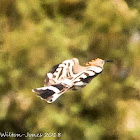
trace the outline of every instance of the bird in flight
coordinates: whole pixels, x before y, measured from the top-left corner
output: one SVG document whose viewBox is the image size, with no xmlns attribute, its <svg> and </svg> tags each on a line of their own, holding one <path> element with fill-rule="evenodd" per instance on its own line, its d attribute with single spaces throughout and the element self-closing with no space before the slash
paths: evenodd
<svg viewBox="0 0 140 140">
<path fill-rule="evenodd" d="M 54 66 L 50 72 L 46 74 L 45 83 L 44 82 L 44 87 L 36 88 L 37 89 L 32 89 L 32 93 L 33 92 L 39 93 L 37 95 L 41 97 L 41 99 L 46 100 L 48 104 L 53 102 L 65 92 L 71 89 L 74 90 L 84 87 L 94 78 L 99 74 L 102 72 L 104 64 L 107 62 L 112 62 L 112 60 L 103 60 L 98 58 L 90 61 L 86 63 L 86 66 L 83 66 L 79 65 L 79 61 L 77 58 L 74 58 L 63 61 L 62 63 L 61 63 Z"/>
</svg>

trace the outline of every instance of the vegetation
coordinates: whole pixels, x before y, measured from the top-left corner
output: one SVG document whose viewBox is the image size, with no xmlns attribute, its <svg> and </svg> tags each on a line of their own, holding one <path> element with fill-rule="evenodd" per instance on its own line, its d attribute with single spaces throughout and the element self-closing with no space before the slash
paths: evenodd
<svg viewBox="0 0 140 140">
<path fill-rule="evenodd" d="M 52 137 L 48 139 L 77 140 L 140 140 L 140 81 L 139 77 L 140 71 L 140 48 L 140 4 L 139 0 L 33 0 L 1 0 L 0 3 L 0 127 L 0 132 L 10 132 L 23 134 L 28 132 L 32 134 L 43 133 L 61 133 L 61 137 Z M 106 64 L 103 72 L 86 87 L 78 91 L 70 91 L 63 95 L 52 104 L 48 104 L 40 99 L 30 90 L 44 85 L 43 81 L 46 73 L 50 70 L 52 66 L 72 57 L 77 57 L 80 61 L 81 65 L 85 65 L 85 62 L 95 58 L 109 59 L 113 59 L 114 63 Z M 30 137 L 24 137 L 24 139 L 35 139 Z M 44 136 L 37 139 L 45 140 Z M 5 137 L 8 139 L 17 139 L 10 137 Z"/>
</svg>

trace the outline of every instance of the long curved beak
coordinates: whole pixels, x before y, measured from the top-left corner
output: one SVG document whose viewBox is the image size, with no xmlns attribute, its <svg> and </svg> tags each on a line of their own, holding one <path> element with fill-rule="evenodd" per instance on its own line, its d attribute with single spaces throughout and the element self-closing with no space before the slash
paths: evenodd
<svg viewBox="0 0 140 140">
<path fill-rule="evenodd" d="M 104 62 L 113 62 L 113 60 L 104 60 Z"/>
</svg>

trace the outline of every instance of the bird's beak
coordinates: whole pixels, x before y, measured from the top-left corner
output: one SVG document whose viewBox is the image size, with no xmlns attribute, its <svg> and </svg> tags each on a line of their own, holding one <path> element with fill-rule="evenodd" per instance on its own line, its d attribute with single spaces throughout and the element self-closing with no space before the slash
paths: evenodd
<svg viewBox="0 0 140 140">
<path fill-rule="evenodd" d="M 113 62 L 113 60 L 104 60 L 104 62 Z"/>
</svg>

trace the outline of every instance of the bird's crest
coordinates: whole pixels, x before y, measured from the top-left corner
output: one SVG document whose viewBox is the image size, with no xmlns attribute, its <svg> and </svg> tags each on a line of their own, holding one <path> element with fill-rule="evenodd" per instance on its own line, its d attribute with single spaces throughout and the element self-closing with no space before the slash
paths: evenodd
<svg viewBox="0 0 140 140">
<path fill-rule="evenodd" d="M 90 61 L 85 64 L 88 66 L 93 66 L 98 64 L 96 63 L 103 61 L 102 59 L 98 58 L 95 59 Z"/>
</svg>

